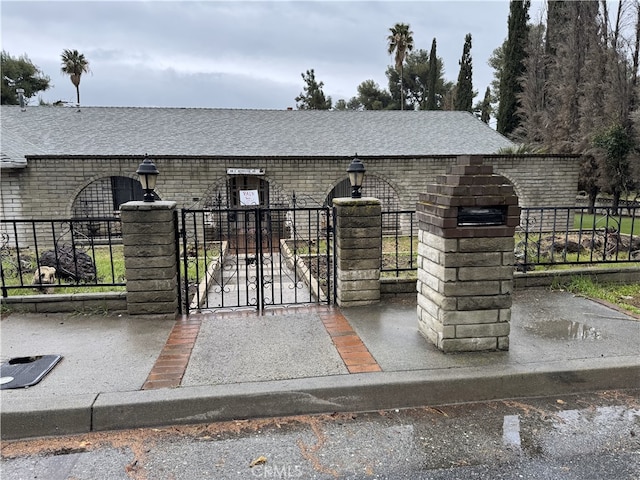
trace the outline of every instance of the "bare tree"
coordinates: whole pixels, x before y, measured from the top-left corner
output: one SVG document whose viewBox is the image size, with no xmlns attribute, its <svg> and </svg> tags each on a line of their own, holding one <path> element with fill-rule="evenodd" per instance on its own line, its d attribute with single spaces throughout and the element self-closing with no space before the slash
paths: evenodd
<svg viewBox="0 0 640 480">
<path fill-rule="evenodd" d="M 541 145 L 545 144 L 549 119 L 545 106 L 546 81 L 545 77 L 547 57 L 545 51 L 544 33 L 546 28 L 540 23 L 530 28 L 527 54 L 524 60 L 524 73 L 521 79 L 522 92 L 518 95 L 519 111 L 521 122 L 515 132 L 515 139 L 528 144 Z"/>
<path fill-rule="evenodd" d="M 619 0 L 613 8 L 606 2 L 576 2 L 560 1 L 548 2 L 546 26 L 541 24 L 531 28 L 519 102 L 522 121 L 516 138 L 556 153 L 581 153 L 583 157 L 581 188 L 588 191 L 592 205 L 600 190 L 612 194 L 615 206 L 624 190 L 632 188 L 637 174 L 632 161 L 636 155 L 640 129 L 634 126 L 640 115 L 634 111 L 637 107 L 639 58 L 640 54 L 640 5 L 638 0 Z"/>
</svg>

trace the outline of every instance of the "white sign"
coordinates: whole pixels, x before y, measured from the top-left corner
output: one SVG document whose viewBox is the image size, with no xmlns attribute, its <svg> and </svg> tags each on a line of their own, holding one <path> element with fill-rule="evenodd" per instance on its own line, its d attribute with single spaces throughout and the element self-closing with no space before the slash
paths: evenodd
<svg viewBox="0 0 640 480">
<path fill-rule="evenodd" d="M 240 198 L 240 206 L 252 206 L 259 205 L 259 196 L 257 190 L 239 190 Z"/>
<path fill-rule="evenodd" d="M 265 169 L 263 168 L 227 168 L 227 175 L 265 175 Z"/>
</svg>

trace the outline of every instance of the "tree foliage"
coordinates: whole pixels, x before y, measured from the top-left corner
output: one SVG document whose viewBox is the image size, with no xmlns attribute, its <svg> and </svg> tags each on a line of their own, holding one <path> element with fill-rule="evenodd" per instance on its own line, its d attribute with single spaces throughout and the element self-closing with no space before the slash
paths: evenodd
<svg viewBox="0 0 640 480">
<path fill-rule="evenodd" d="M 404 110 L 404 88 L 401 80 L 404 78 L 403 71 L 403 65 L 408 53 L 413 50 L 414 43 L 413 34 L 408 24 L 398 23 L 389 29 L 391 34 L 387 37 L 388 45 L 388 52 L 390 55 L 394 55 L 395 65 L 395 70 L 399 73 L 400 103 L 400 108 Z"/>
<path fill-rule="evenodd" d="M 490 86 L 492 93 L 492 103 L 496 104 L 496 109 L 497 111 L 500 94 L 500 81 L 503 75 L 505 51 L 506 47 L 506 38 L 502 45 L 494 49 L 487 62 L 490 67 L 494 70 L 493 79 L 490 84 Z"/>
<path fill-rule="evenodd" d="M 434 80 L 433 95 L 435 106 L 432 110 L 442 109 L 443 98 L 452 87 L 451 82 L 446 82 L 443 76 L 443 59 L 435 57 L 432 62 L 428 51 L 419 49 L 408 54 L 403 69 L 402 87 L 403 97 L 400 87 L 401 83 L 399 73 L 394 67 L 388 67 L 386 73 L 389 89 L 393 102 L 390 106 L 391 109 L 427 110 L 428 97 L 432 91 L 430 81 L 432 64 L 435 65 L 433 73 Z M 399 107 L 404 100 L 403 108 Z"/>
<path fill-rule="evenodd" d="M 518 95 L 522 92 L 521 79 L 524 72 L 524 60 L 526 56 L 526 48 L 528 41 L 528 12 L 530 5 L 530 0 L 511 0 L 510 5 L 510 11 L 508 21 L 508 36 L 504 45 L 503 56 L 500 74 L 499 105 L 497 116 L 497 131 L 505 135 L 509 135 L 516 130 L 520 122 L 517 110 L 518 104 Z"/>
<path fill-rule="evenodd" d="M 412 51 L 414 45 L 413 34 L 408 24 L 398 23 L 390 28 L 390 34 L 387 38 L 388 44 L 388 53 L 394 56 L 396 70 L 400 70 L 408 52 Z"/>
<path fill-rule="evenodd" d="M 316 81 L 314 69 L 310 69 L 303 73 L 301 75 L 305 83 L 303 90 L 295 99 L 298 110 L 330 110 L 332 106 L 332 101 L 331 97 L 325 97 L 323 90 L 324 83 Z"/>
<path fill-rule="evenodd" d="M 640 116 L 637 111 L 637 92 L 638 54 L 640 26 L 640 3 L 636 0 L 619 0 L 611 11 L 607 2 L 578 2 L 560 1 L 548 2 L 546 24 L 531 25 L 523 72 L 520 83 L 522 91 L 518 96 L 520 125 L 513 133 L 518 140 L 543 146 L 550 152 L 582 154 L 580 187 L 588 192 L 592 208 L 599 191 L 610 193 L 616 206 L 623 191 L 638 184 L 637 160 L 638 128 L 635 123 Z"/>
<path fill-rule="evenodd" d="M 472 111 L 472 105 L 474 96 L 472 80 L 472 59 L 471 55 L 472 41 L 471 35 L 469 32 L 465 37 L 462 56 L 460 62 L 459 60 L 460 69 L 454 97 L 454 109 L 459 110 Z"/>
<path fill-rule="evenodd" d="M 386 75 L 388 79 L 389 90 L 393 99 L 393 109 L 401 109 L 416 110 L 424 107 L 428 72 L 428 53 L 421 49 L 407 55 L 406 60 L 401 71 L 402 73 L 402 79 L 400 79 L 400 72 L 392 67 L 387 68 Z"/>
<path fill-rule="evenodd" d="M 90 72 L 89 66 L 89 62 L 84 55 L 76 50 L 65 49 L 61 55 L 61 72 L 64 74 L 69 76 L 72 83 L 76 89 L 77 99 L 77 104 L 80 105 L 80 98 L 79 87 L 82 74 Z"/>
<path fill-rule="evenodd" d="M 363 106 L 358 99 L 358 97 L 352 97 L 348 102 L 344 99 L 340 99 L 333 105 L 333 110 L 339 111 L 354 110 L 354 111 L 363 110 Z"/>
<path fill-rule="evenodd" d="M 437 90 L 438 81 L 442 76 L 442 61 L 437 58 L 437 45 L 436 38 L 433 37 L 431 49 L 429 56 L 429 62 L 427 83 L 426 90 L 426 103 L 425 108 L 428 110 L 434 110 L 438 109 L 438 103 L 436 90 Z"/>
<path fill-rule="evenodd" d="M 358 94 L 356 98 L 358 103 L 361 105 L 364 110 L 386 110 L 391 109 L 393 100 L 390 93 L 380 88 L 378 84 L 370 79 L 361 83 L 357 88 Z"/>
<path fill-rule="evenodd" d="M 1 105 L 16 105 L 20 103 L 16 89 L 21 87 L 24 91 L 24 97 L 27 101 L 37 94 L 50 88 L 50 78 L 43 73 L 37 66 L 33 64 L 26 54 L 17 57 L 13 57 L 7 52 L 3 50 L 0 55 L 0 71 L 2 72 L 1 93 Z"/>
<path fill-rule="evenodd" d="M 603 152 L 603 161 L 600 166 L 602 173 L 601 178 L 605 183 L 602 187 L 609 192 L 613 194 L 613 209 L 617 211 L 620 196 L 624 191 L 628 191 L 632 187 L 630 155 L 635 148 L 634 141 L 630 132 L 622 124 L 615 124 L 596 134 L 593 140 L 593 144 Z"/>
<path fill-rule="evenodd" d="M 482 101 L 477 103 L 474 107 L 474 112 L 479 119 L 488 125 L 491 117 L 492 109 L 491 102 L 492 96 L 490 87 L 487 87 L 485 93 L 484 97 Z"/>
<path fill-rule="evenodd" d="M 388 44 L 388 53 L 394 54 L 394 65 L 387 67 L 386 74 L 388 82 L 388 91 L 382 88 L 372 80 L 366 80 L 357 87 L 357 94 L 348 101 L 340 100 L 335 104 L 334 110 L 401 110 L 408 109 L 412 110 L 425 109 L 436 110 L 453 109 L 454 89 L 454 84 L 444 79 L 444 66 L 442 58 L 437 56 L 437 43 L 434 37 L 430 52 L 420 49 L 414 51 L 413 34 L 408 24 L 399 23 L 390 29 L 390 34 L 387 38 Z"/>
<path fill-rule="evenodd" d="M 403 76 L 402 83 L 404 88 L 406 100 L 409 109 L 425 109 L 429 74 L 429 55 L 426 50 L 420 49 L 407 55 L 406 60 L 406 65 L 403 70 Z"/>
<path fill-rule="evenodd" d="M 518 108 L 517 112 L 519 124 L 512 136 L 518 140 L 533 144 L 544 144 L 544 133 L 546 129 L 547 116 L 545 111 L 546 93 L 547 88 L 545 74 L 549 60 L 545 52 L 545 30 L 543 25 L 530 26 L 528 38 L 527 55 L 524 60 L 524 72 L 521 81 L 521 92 L 518 96 Z"/>
</svg>

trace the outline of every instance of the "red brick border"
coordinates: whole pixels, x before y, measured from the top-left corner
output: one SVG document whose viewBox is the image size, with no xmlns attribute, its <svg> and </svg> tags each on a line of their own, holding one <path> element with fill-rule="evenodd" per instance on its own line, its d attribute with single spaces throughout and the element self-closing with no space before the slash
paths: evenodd
<svg viewBox="0 0 640 480">
<path fill-rule="evenodd" d="M 194 345 L 199 332 L 202 321 L 201 315 L 192 315 L 190 316 L 182 316 L 176 322 L 162 350 L 151 371 L 142 387 L 142 390 L 165 388 L 178 387 L 186 370 L 191 354 Z"/>
<path fill-rule="evenodd" d="M 383 371 L 357 334 L 352 328 L 346 319 L 338 309 L 330 307 L 317 312 L 319 315 L 337 350 L 350 373 L 378 372 Z"/>
</svg>

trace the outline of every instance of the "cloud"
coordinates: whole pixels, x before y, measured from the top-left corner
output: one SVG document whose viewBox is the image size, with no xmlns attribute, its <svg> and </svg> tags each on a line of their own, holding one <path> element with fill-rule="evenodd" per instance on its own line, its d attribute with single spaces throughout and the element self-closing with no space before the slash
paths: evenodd
<svg viewBox="0 0 640 480">
<path fill-rule="evenodd" d="M 473 35 L 474 88 L 482 94 L 494 75 L 486 63 L 491 53 L 506 38 L 508 1 L 437 2 L 433 1 L 394 2 L 388 1 L 259 1 L 112 1 L 54 2 L 2 1 L 2 47 L 14 56 L 25 53 L 52 79 L 55 87 L 42 95 L 46 101 L 76 97 L 71 82 L 60 74 L 59 54 L 66 48 L 78 49 L 89 59 L 92 73 L 81 80 L 81 98 L 85 105 L 189 106 L 243 108 L 284 108 L 295 105 L 295 98 L 303 89 L 301 73 L 313 68 L 326 93 L 335 100 L 354 96 L 361 81 L 372 79 L 383 87 L 387 86 L 385 71 L 392 61 L 387 51 L 388 28 L 398 22 L 409 23 L 414 33 L 415 48 L 430 49 L 432 38 L 437 37 L 439 56 L 444 59 L 446 80 L 456 81 L 465 33 Z"/>
</svg>

